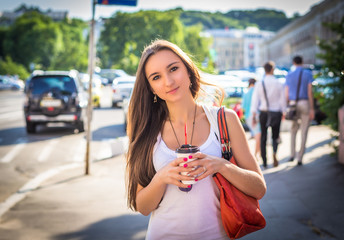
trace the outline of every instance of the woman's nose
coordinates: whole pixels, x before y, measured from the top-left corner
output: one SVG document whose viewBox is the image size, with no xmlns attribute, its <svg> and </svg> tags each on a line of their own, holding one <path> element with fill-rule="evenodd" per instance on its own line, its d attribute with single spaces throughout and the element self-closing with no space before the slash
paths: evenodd
<svg viewBox="0 0 344 240">
<path fill-rule="evenodd" d="M 172 77 L 167 74 L 165 77 L 165 84 L 166 86 L 170 86 L 173 85 L 174 81 Z"/>
</svg>

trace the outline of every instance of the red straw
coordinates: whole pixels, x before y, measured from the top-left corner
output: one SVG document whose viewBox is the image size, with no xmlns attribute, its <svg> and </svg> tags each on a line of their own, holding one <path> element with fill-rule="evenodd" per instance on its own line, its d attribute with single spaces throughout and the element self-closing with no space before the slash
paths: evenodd
<svg viewBox="0 0 344 240">
<path fill-rule="evenodd" d="M 185 145 L 187 145 L 187 125 L 185 122 L 185 129 L 184 127 L 185 135 Z"/>
</svg>

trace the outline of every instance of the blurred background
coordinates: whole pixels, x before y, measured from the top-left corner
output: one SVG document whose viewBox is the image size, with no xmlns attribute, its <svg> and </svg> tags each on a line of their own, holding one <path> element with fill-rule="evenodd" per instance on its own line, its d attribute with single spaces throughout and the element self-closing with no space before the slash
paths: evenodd
<svg viewBox="0 0 344 240">
<path fill-rule="evenodd" d="M 312 126 L 329 125 L 338 140 L 339 132 L 338 110 L 344 103 L 344 0 L 271 1 L 265 0 L 252 1 L 248 0 L 234 1 L 214 0 L 210 1 L 182 0 L 169 1 L 151 0 L 138 0 L 136 7 L 97 4 L 95 8 L 95 63 L 91 96 L 89 92 L 89 46 L 92 6 L 92 0 L 58 1 L 36 0 L 18 1 L 1 1 L 0 10 L 0 216 L 9 209 L 8 199 L 31 180 L 42 182 L 49 177 L 41 177 L 46 173 L 51 176 L 62 170 L 81 166 L 85 162 L 87 122 L 92 120 L 86 114 L 88 103 L 93 106 L 90 156 L 92 163 L 124 154 L 126 146 L 126 115 L 131 92 L 135 82 L 135 74 L 143 48 L 157 38 L 166 39 L 178 45 L 193 58 L 205 78 L 222 87 L 226 93 L 223 105 L 235 110 L 247 130 L 241 103 L 243 95 L 247 90 L 249 78 L 254 78 L 259 81 L 264 77 L 263 64 L 270 60 L 276 63 L 275 76 L 283 84 L 288 71 L 292 69 L 292 58 L 296 55 L 302 55 L 304 66 L 313 72 L 316 115 Z M 214 105 L 213 98 L 199 97 L 198 102 Z M 290 122 L 282 121 L 282 131 L 289 132 Z M 214 89 L 203 88 L 211 94 Z M 333 150 L 338 152 L 338 145 Z"/>
</svg>

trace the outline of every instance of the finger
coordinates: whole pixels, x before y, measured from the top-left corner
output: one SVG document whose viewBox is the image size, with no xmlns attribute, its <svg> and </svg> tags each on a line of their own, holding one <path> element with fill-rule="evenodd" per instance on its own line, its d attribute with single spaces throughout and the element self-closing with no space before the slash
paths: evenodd
<svg viewBox="0 0 344 240">
<path fill-rule="evenodd" d="M 197 167 L 195 170 L 189 172 L 187 175 L 188 176 L 198 177 L 199 176 L 205 172 L 206 170 L 206 168 L 202 166 Z"/>
<path fill-rule="evenodd" d="M 205 154 L 201 152 L 196 152 L 198 153 L 195 153 L 191 155 L 193 159 L 194 158 L 202 159 L 206 157 L 206 154 Z"/>
<path fill-rule="evenodd" d="M 189 166 L 188 162 L 187 164 L 186 162 L 183 166 L 179 166 L 175 168 L 175 171 L 179 173 L 181 172 L 185 172 L 187 173 L 191 171 L 195 170 L 195 167 Z"/>
<path fill-rule="evenodd" d="M 171 181 L 171 184 L 175 185 L 182 188 L 188 188 L 192 184 L 185 184 L 180 181 L 182 180 L 178 180 L 174 179 L 175 180 Z M 184 181 L 191 181 L 195 179 L 193 179 L 181 179 Z"/>
<path fill-rule="evenodd" d="M 173 161 L 171 163 L 172 166 L 177 166 L 182 164 L 183 163 L 187 162 L 188 160 L 188 158 L 184 157 L 179 157 L 181 158 L 177 158 Z"/>
<path fill-rule="evenodd" d="M 195 181 L 199 181 L 209 176 L 210 174 L 211 176 L 211 172 L 207 170 L 208 171 L 203 172 L 199 175 L 195 177 Z"/>
</svg>

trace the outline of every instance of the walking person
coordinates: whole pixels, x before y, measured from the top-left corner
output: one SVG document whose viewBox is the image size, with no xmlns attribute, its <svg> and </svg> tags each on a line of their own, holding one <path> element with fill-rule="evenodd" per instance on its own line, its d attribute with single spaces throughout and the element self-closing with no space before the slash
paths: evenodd
<svg viewBox="0 0 344 240">
<path fill-rule="evenodd" d="M 264 169 L 267 167 L 267 155 L 266 151 L 267 133 L 269 127 L 271 127 L 272 133 L 273 157 L 273 163 L 274 167 L 278 167 L 277 153 L 279 141 L 280 126 L 282 118 L 283 113 L 286 107 L 283 84 L 276 79 L 273 74 L 275 65 L 271 60 L 264 65 L 265 75 L 262 81 L 257 83 L 252 97 L 252 104 L 251 108 L 253 123 L 253 125 L 257 124 L 256 117 L 259 111 L 259 121 L 261 129 L 261 155 L 263 162 Z"/>
<path fill-rule="evenodd" d="M 250 152 L 243 128 L 235 112 L 226 108 L 226 120 L 229 126 L 229 134 L 233 153 L 238 163 L 237 167 L 221 157 L 221 145 L 214 132 L 217 127 L 211 123 L 209 110 L 216 108 L 198 105 L 195 100 L 198 95 L 201 83 L 206 84 L 200 77 L 198 69 L 188 56 L 176 45 L 164 40 L 157 40 L 144 49 L 141 57 L 129 106 L 127 131 L 129 139 L 127 158 L 128 203 L 131 208 L 147 216 L 151 214 L 147 232 L 146 239 L 228 239 L 223 227 L 221 219 L 219 197 L 219 191 L 213 179 L 213 174 L 219 172 L 235 186 L 246 194 L 258 199 L 262 198 L 266 190 L 266 184 L 259 166 Z M 188 158 L 177 158 L 175 150 L 185 141 L 192 145 L 199 146 L 201 152 L 190 154 L 189 158 L 196 158 L 191 162 L 186 162 Z M 197 182 L 192 185 L 184 184 L 180 180 L 193 180 Z M 188 172 L 182 176 L 180 172 Z M 186 191 L 179 188 L 191 190 Z"/>
<path fill-rule="evenodd" d="M 293 161 L 296 156 L 296 136 L 299 128 L 301 125 L 301 143 L 299 147 L 299 151 L 297 155 L 297 159 L 298 165 L 302 165 L 302 161 L 305 150 L 306 143 L 308 131 L 310 123 L 314 118 L 314 102 L 313 98 L 312 85 L 313 79 L 311 71 L 303 68 L 303 60 L 301 56 L 295 56 L 293 59 L 293 64 L 295 68 L 291 71 L 290 71 L 286 77 L 286 81 L 285 94 L 287 102 L 290 104 L 296 103 L 296 108 L 297 118 L 292 121 L 291 134 L 291 153 L 289 161 Z M 297 91 L 299 87 L 299 91 Z"/>
<path fill-rule="evenodd" d="M 244 115 L 245 117 L 246 123 L 250 131 L 251 135 L 255 140 L 255 156 L 258 161 L 258 157 L 260 153 L 260 142 L 261 134 L 260 125 L 259 123 L 254 125 L 253 126 L 253 121 L 251 111 L 251 107 L 252 97 L 254 90 L 254 88 L 256 81 L 253 77 L 249 81 L 248 91 L 244 94 L 242 103 L 242 107 L 244 111 Z"/>
</svg>

